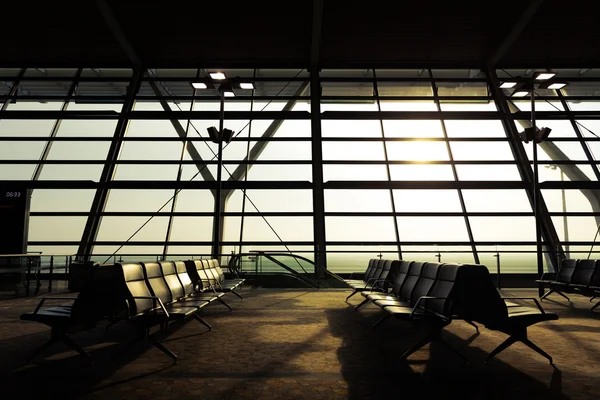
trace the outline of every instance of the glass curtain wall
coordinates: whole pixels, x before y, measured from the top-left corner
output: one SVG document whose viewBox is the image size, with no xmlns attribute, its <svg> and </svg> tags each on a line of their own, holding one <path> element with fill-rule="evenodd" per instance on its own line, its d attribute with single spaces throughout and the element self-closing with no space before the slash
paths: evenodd
<svg viewBox="0 0 600 400">
<path fill-rule="evenodd" d="M 254 89 L 235 90 L 235 97 L 224 98 L 225 128 L 235 131 L 231 142 L 223 144 L 221 177 L 222 213 L 215 214 L 218 145 L 210 140 L 206 128 L 219 126 L 220 95 L 215 88 L 193 89 L 191 81 L 208 78 L 211 69 L 154 69 L 139 71 L 123 69 L 0 69 L 0 95 L 4 99 L 0 115 L 0 181 L 21 181 L 33 188 L 28 249 L 46 254 L 81 254 L 86 248 L 94 261 L 176 259 L 211 255 L 214 224 L 221 220 L 223 262 L 231 253 L 261 251 L 292 252 L 313 259 L 317 245 L 320 262 L 336 273 L 362 269 L 369 258 L 382 257 L 485 264 L 493 270 L 500 259 L 503 272 L 537 273 L 535 223 L 532 200 L 533 143 L 522 143 L 515 134 L 530 125 L 531 105 L 529 98 L 512 98 L 510 89 L 496 87 L 511 78 L 532 76 L 533 70 L 324 70 L 319 72 L 317 94 L 307 70 L 238 69 L 221 71 L 228 77 L 254 82 Z M 575 258 L 597 258 L 598 229 L 600 222 L 600 194 L 597 188 L 600 121 L 600 70 L 553 70 L 568 85 L 560 90 L 537 89 L 535 93 L 536 126 L 553 129 L 547 141 L 538 144 L 539 183 L 544 217 L 545 268 L 559 254 Z M 315 226 L 325 226 L 325 242 L 315 242 Z M 313 169 L 322 170 L 323 182 L 313 183 Z M 317 199 L 323 200 L 324 214 L 314 212 Z M 314 158 L 315 135 L 323 156 Z M 312 132 L 315 121 L 321 132 Z"/>
</svg>

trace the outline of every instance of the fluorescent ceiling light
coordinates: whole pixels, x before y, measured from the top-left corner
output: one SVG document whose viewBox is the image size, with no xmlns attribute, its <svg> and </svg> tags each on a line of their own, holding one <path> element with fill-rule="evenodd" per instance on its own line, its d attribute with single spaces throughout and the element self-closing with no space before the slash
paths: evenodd
<svg viewBox="0 0 600 400">
<path fill-rule="evenodd" d="M 548 87 L 548 89 L 552 89 L 557 90 L 562 88 L 566 86 L 568 84 L 564 82 L 554 82 L 556 83 L 551 83 Z"/>
<path fill-rule="evenodd" d="M 506 89 L 515 87 L 517 84 L 517 82 L 503 82 L 500 86 L 500 88 L 506 88 Z"/>
<path fill-rule="evenodd" d="M 519 90 L 512 93 L 512 97 L 524 97 L 528 95 L 529 93 L 529 91 L 521 90 Z"/>
<path fill-rule="evenodd" d="M 224 91 L 223 93 L 224 97 L 235 97 L 235 93 L 232 91 Z"/>
<path fill-rule="evenodd" d="M 537 73 L 534 77 L 534 79 L 539 80 L 546 80 L 550 79 L 556 75 L 555 73 Z"/>
<path fill-rule="evenodd" d="M 218 80 L 222 80 L 226 79 L 225 74 L 221 72 L 211 72 L 209 74 L 212 79 Z"/>
<path fill-rule="evenodd" d="M 249 82 L 244 82 L 240 83 L 240 88 L 243 89 L 254 89 L 254 87 L 253 83 Z"/>
<path fill-rule="evenodd" d="M 207 85 L 205 83 L 201 82 L 192 82 L 192 85 L 194 89 L 206 89 L 207 87 Z"/>
</svg>

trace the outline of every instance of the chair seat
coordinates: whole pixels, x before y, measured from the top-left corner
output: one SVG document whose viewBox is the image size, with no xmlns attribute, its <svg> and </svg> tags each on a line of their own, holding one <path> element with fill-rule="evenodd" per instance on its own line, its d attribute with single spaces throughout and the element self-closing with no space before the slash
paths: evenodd
<svg viewBox="0 0 600 400">
<path fill-rule="evenodd" d="M 494 329 L 506 332 L 523 329 L 527 327 L 543 321 L 556 320 L 558 319 L 558 315 L 553 313 L 541 313 L 537 308 L 522 306 L 516 307 L 508 307 L 508 320 L 497 324 L 485 325 L 490 329 Z"/>
<path fill-rule="evenodd" d="M 43 323 L 57 323 L 60 321 L 64 321 L 66 324 L 71 318 L 71 312 L 70 308 L 62 307 L 54 307 L 47 309 L 40 310 L 36 313 L 31 312 L 25 313 L 20 316 L 20 319 L 23 320 L 35 321 Z"/>
<path fill-rule="evenodd" d="M 360 293 L 363 297 L 367 298 L 372 301 L 385 299 L 386 300 L 390 300 L 397 299 L 397 297 L 392 294 L 390 294 L 383 292 L 378 292 L 376 291 L 372 292 L 368 292 L 364 291 Z"/>
<path fill-rule="evenodd" d="M 413 306 L 412 304 L 408 302 L 402 301 L 401 300 L 396 298 L 396 299 L 379 300 L 375 300 L 374 303 L 375 304 L 380 307 L 384 308 L 391 307 L 406 307 L 411 309 L 412 311 Z"/>
<path fill-rule="evenodd" d="M 208 300 L 204 300 L 192 297 L 181 299 L 176 303 L 182 306 L 185 306 L 201 308 L 210 303 Z"/>
<path fill-rule="evenodd" d="M 214 301 L 218 299 L 224 295 L 226 293 L 222 292 L 215 292 L 217 293 L 209 292 L 199 292 L 190 297 L 190 299 L 208 301 L 209 303 Z"/>
<path fill-rule="evenodd" d="M 199 307 L 191 306 L 186 306 L 174 304 L 164 306 L 169 314 L 170 318 L 175 319 L 182 319 L 186 318 L 197 311 Z M 162 308 L 155 311 L 159 314 L 163 314 Z"/>
</svg>

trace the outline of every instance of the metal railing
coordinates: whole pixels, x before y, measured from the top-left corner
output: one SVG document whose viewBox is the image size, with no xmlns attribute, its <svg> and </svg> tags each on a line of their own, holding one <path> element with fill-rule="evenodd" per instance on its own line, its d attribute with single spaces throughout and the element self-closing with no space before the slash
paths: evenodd
<svg viewBox="0 0 600 400">
<path fill-rule="evenodd" d="M 38 294 L 42 288 L 42 282 L 47 280 L 47 292 L 50 293 L 55 289 L 59 281 L 67 282 L 73 255 L 68 255 L 54 254 L 48 255 L 40 253 L 30 253 L 26 254 L 0 254 L 0 291 L 5 292 L 13 292 L 16 297 L 23 295 L 28 296 Z M 66 283 L 64 289 L 67 289 Z"/>
</svg>

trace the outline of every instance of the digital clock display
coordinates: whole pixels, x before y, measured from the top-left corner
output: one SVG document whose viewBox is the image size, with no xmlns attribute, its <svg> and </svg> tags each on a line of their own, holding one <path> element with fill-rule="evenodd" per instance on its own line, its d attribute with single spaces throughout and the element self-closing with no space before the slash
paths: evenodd
<svg viewBox="0 0 600 400">
<path fill-rule="evenodd" d="M 22 192 L 18 191 L 9 191 L 5 192 L 5 197 L 8 198 L 18 198 L 23 196 Z"/>
</svg>

